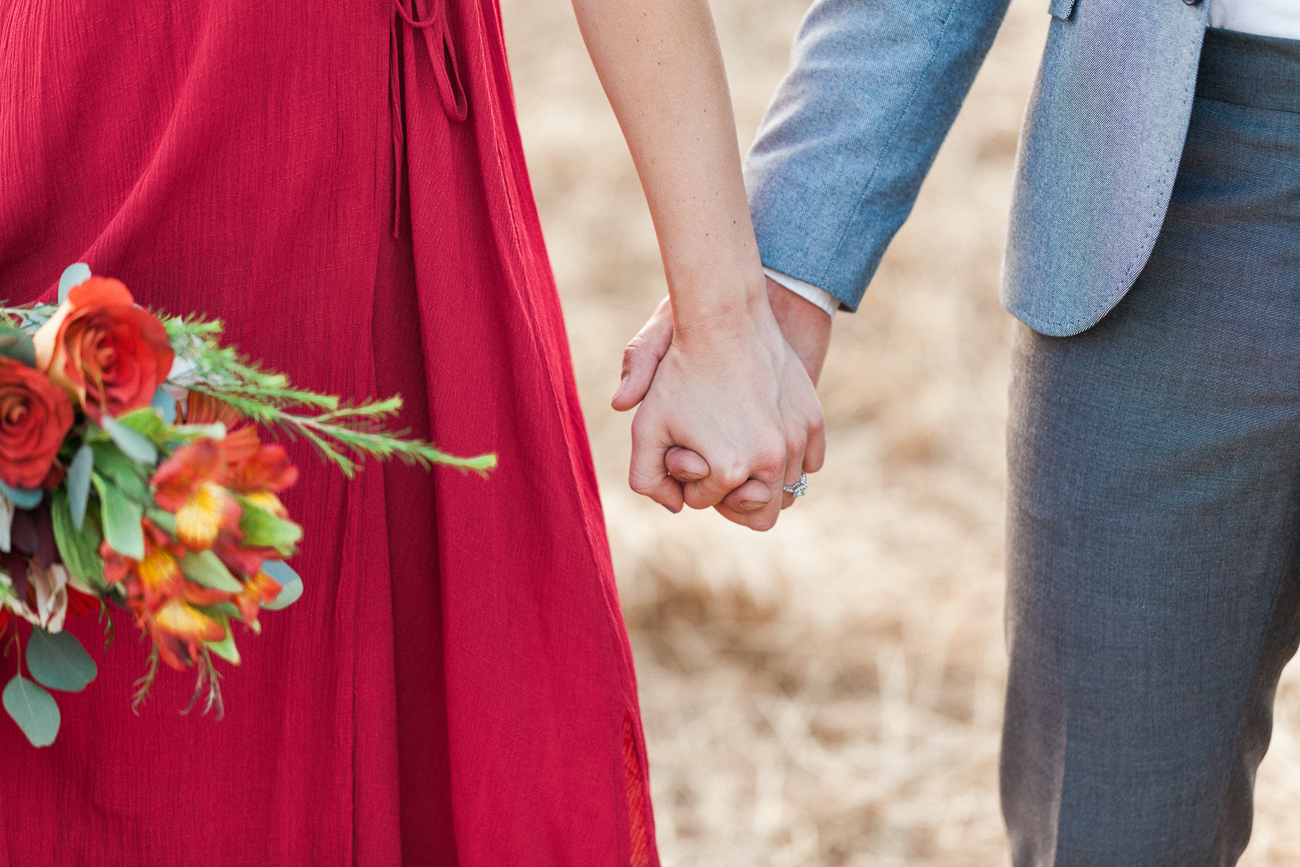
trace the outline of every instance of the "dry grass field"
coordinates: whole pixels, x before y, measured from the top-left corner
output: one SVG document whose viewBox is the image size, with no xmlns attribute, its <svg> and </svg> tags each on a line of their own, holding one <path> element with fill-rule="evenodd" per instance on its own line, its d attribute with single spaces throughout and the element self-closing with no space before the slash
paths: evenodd
<svg viewBox="0 0 1300 867">
<path fill-rule="evenodd" d="M 821 390 L 828 423 L 829 457 L 809 494 L 762 536 L 730 525 L 710 512 L 672 516 L 626 489 L 630 418 L 609 410 L 622 348 L 665 292 L 651 221 L 615 122 L 588 63 L 567 0 L 503 0 L 526 151 L 567 315 L 581 393 L 594 447 L 625 610 L 637 659 L 660 847 L 665 867 L 837 865 L 996 865 L 1008 862 L 997 800 L 996 764 L 1005 662 L 1002 634 L 1003 423 L 1012 319 L 998 305 L 996 283 L 1017 127 L 1046 31 L 1046 0 L 1014 0 L 1005 25 L 908 223 L 893 244 L 859 314 L 839 316 Z M 728 65 L 741 145 L 747 146 L 787 62 L 789 42 L 807 5 L 806 0 L 712 0 Z M 1243 865 L 1300 864 L 1300 676 L 1293 667 L 1283 679 L 1273 746 L 1259 773 L 1256 833 Z"/>
</svg>

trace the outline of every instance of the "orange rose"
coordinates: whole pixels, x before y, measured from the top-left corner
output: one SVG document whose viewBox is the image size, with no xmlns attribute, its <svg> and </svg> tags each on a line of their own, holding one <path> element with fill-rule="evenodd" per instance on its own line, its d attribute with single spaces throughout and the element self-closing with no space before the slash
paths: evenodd
<svg viewBox="0 0 1300 867">
<path fill-rule="evenodd" d="M 50 380 L 76 396 L 88 416 L 98 422 L 104 412 L 117 416 L 149 405 L 158 386 L 168 377 L 174 357 L 164 326 L 149 312 L 135 305 L 131 294 L 120 281 L 93 276 L 71 290 L 54 315 L 33 335 L 38 369 L 47 372 Z"/>
<path fill-rule="evenodd" d="M 39 487 L 49 473 L 55 456 L 73 423 L 73 408 L 66 393 L 54 385 L 40 372 L 12 359 L 0 357 L 0 480 L 11 487 L 32 488 Z"/>
</svg>

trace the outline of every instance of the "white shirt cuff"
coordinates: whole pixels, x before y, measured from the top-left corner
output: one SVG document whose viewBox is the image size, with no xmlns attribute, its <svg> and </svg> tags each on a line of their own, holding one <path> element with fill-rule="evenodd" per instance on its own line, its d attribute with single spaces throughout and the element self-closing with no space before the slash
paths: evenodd
<svg viewBox="0 0 1300 867">
<path fill-rule="evenodd" d="M 811 284 L 764 267 L 763 269 L 766 276 L 823 310 L 833 319 L 839 307 L 840 302 L 837 298 L 824 290 Z"/>
</svg>

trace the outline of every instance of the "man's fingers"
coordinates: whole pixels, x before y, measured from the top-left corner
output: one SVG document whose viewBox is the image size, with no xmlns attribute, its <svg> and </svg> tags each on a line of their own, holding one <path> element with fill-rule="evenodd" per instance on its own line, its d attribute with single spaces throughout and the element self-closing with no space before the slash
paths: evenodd
<svg viewBox="0 0 1300 867">
<path fill-rule="evenodd" d="M 706 460 L 695 452 L 680 446 L 674 446 L 668 450 L 665 456 L 665 466 L 669 475 L 679 482 L 689 482 L 701 480 L 709 475 L 709 466 Z"/>
<path fill-rule="evenodd" d="M 819 471 L 824 464 L 826 447 L 824 416 L 819 405 L 814 417 L 809 420 L 808 426 L 806 447 L 802 462 L 802 471 L 808 473 L 814 473 Z"/>
<path fill-rule="evenodd" d="M 671 345 L 673 334 L 673 320 L 670 299 L 666 297 L 658 306 L 654 313 L 625 349 L 620 384 L 611 402 L 613 408 L 619 412 L 630 410 L 640 402 L 648 391 L 660 361 Z"/>
</svg>

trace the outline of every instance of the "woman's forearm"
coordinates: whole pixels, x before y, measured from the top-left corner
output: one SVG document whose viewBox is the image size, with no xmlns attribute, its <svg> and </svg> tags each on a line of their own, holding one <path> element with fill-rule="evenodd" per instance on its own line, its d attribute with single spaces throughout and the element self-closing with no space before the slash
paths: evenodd
<svg viewBox="0 0 1300 867">
<path fill-rule="evenodd" d="M 766 291 L 741 176 L 733 115 L 719 46 L 707 0 L 572 0 L 592 60 L 623 131 L 647 198 L 659 241 L 680 340 L 725 339 L 736 316 L 766 302 Z"/>
</svg>

